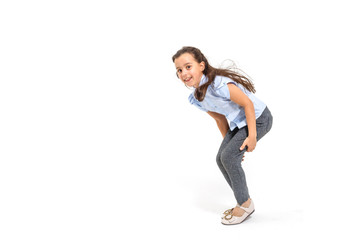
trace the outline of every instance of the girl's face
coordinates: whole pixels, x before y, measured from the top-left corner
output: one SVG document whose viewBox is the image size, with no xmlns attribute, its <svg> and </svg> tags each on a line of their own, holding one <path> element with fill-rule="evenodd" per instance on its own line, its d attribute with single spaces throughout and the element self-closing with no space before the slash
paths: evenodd
<svg viewBox="0 0 360 240">
<path fill-rule="evenodd" d="M 179 79 L 183 81 L 188 87 L 192 87 L 197 88 L 199 85 L 205 68 L 205 64 L 204 62 L 198 63 L 190 53 L 185 53 L 176 58 L 174 62 L 177 72 Z"/>
</svg>

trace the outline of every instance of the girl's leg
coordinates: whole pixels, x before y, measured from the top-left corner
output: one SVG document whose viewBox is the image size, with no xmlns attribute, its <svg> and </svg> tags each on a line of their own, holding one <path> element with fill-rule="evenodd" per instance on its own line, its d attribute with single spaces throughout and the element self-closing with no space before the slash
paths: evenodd
<svg viewBox="0 0 360 240">
<path fill-rule="evenodd" d="M 218 164 L 222 166 L 223 170 L 221 171 L 226 173 L 226 178 L 234 193 L 236 200 L 240 206 L 250 198 L 246 181 L 245 173 L 242 167 L 241 160 L 246 149 L 240 151 L 240 147 L 248 135 L 248 130 L 247 125 L 235 132 L 231 138 L 225 145 L 220 148 L 218 156 Z M 272 116 L 267 107 L 260 117 L 256 120 L 257 136 L 258 141 L 268 132 L 269 132 L 272 126 Z"/>
<path fill-rule="evenodd" d="M 232 185 L 228 174 L 225 169 L 221 160 L 221 154 L 224 149 L 228 143 L 236 133 L 238 130 L 237 128 L 232 131 L 230 129 L 225 136 L 218 151 L 218 153 L 216 157 L 216 161 L 219 168 L 229 185 L 232 189 Z"/>
<path fill-rule="evenodd" d="M 273 119 L 272 115 L 269 109 L 268 110 L 267 106 L 261 115 L 258 119 L 256 119 L 257 138 L 257 142 L 258 141 L 265 135 L 269 132 L 272 127 Z"/>
<path fill-rule="evenodd" d="M 219 156 L 221 164 L 223 167 L 225 172 L 227 173 L 228 181 L 231 185 L 236 199 L 238 204 L 241 205 L 245 202 L 250 198 L 246 181 L 245 173 L 242 167 L 241 159 L 246 150 L 240 151 L 240 147 L 247 136 L 247 130 L 245 126 L 237 131 L 236 135 L 229 141 L 221 152 L 220 156 Z"/>
</svg>

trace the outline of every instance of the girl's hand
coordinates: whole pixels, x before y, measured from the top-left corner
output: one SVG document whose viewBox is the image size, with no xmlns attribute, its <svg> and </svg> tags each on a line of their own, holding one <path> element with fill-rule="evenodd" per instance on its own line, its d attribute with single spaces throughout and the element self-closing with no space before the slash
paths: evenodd
<svg viewBox="0 0 360 240">
<path fill-rule="evenodd" d="M 241 147 L 240 146 L 240 150 L 243 150 L 247 145 L 247 152 L 251 152 L 255 149 L 257 142 L 256 137 L 247 137 L 244 141 Z"/>
</svg>

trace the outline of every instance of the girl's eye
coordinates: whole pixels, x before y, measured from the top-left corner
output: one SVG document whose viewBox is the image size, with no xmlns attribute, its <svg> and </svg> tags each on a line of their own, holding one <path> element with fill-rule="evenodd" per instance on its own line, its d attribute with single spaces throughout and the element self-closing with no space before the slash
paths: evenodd
<svg viewBox="0 0 360 240">
<path fill-rule="evenodd" d="M 186 66 L 187 69 L 190 69 L 192 67 L 190 66 Z"/>
<path fill-rule="evenodd" d="M 182 70 L 180 69 L 178 69 L 178 73 L 181 73 Z"/>
</svg>

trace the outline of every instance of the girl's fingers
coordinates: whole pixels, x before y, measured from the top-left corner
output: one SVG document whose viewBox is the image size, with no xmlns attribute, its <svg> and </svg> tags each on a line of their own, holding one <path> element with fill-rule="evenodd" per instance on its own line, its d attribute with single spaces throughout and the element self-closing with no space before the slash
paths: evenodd
<svg viewBox="0 0 360 240">
<path fill-rule="evenodd" d="M 246 138 L 243 143 L 241 147 L 240 148 L 241 152 L 247 145 L 247 138 Z"/>
<path fill-rule="evenodd" d="M 246 146 L 246 144 L 244 142 L 243 144 L 240 148 L 241 152 Z"/>
</svg>

